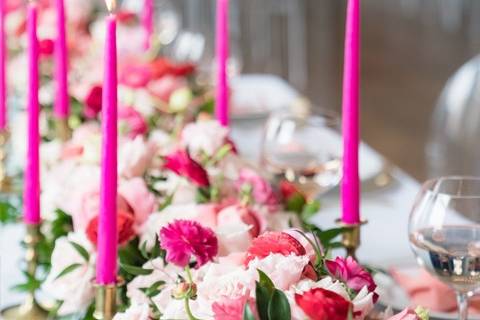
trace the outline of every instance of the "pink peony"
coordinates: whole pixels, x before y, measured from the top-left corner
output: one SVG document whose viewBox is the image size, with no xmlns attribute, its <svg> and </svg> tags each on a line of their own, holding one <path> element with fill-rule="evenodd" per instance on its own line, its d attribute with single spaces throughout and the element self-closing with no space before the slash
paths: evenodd
<svg viewBox="0 0 480 320">
<path fill-rule="evenodd" d="M 404 309 L 403 311 L 389 318 L 388 320 L 421 320 L 419 316 L 413 310 L 409 309 Z"/>
<path fill-rule="evenodd" d="M 160 246 L 167 251 L 166 260 L 180 267 L 186 267 L 190 262 L 193 255 L 196 260 L 195 267 L 198 268 L 210 261 L 217 255 L 218 249 L 218 242 L 214 232 L 209 228 L 205 228 L 196 222 L 188 220 L 176 220 L 160 230 Z"/>
<path fill-rule="evenodd" d="M 88 119 L 92 119 L 97 117 L 98 113 L 101 111 L 102 107 L 102 94 L 103 90 L 101 85 L 93 85 L 89 90 L 85 97 L 84 103 L 85 105 L 84 110 L 84 114 Z"/>
<path fill-rule="evenodd" d="M 376 285 L 370 273 L 363 269 L 361 265 L 356 262 L 352 257 L 342 258 L 344 257 L 337 257 L 335 261 L 330 260 L 326 260 L 326 266 L 330 274 L 337 279 L 346 283 L 348 287 L 356 291 L 360 291 L 365 286 L 368 288 L 369 292 L 374 292 Z"/>
<path fill-rule="evenodd" d="M 224 298 L 223 300 L 212 303 L 212 310 L 214 314 L 214 320 L 242 320 L 245 304 L 248 303 L 256 319 L 258 319 L 258 315 L 256 315 L 256 307 L 254 298 L 249 298 L 248 294 L 244 296 L 234 299 Z"/>
<path fill-rule="evenodd" d="M 240 189 L 245 185 L 250 185 L 252 188 L 252 194 L 254 199 L 256 203 L 265 205 L 270 206 L 276 206 L 278 203 L 278 199 L 270 183 L 253 170 L 248 168 L 243 168 L 240 172 L 239 177 L 236 183 L 238 189 Z"/>
<path fill-rule="evenodd" d="M 178 175 L 186 178 L 190 180 L 195 184 L 200 187 L 207 187 L 210 185 L 208 175 L 205 169 L 191 158 L 187 151 L 183 150 L 177 150 L 177 151 L 165 157 L 164 169 L 165 168 L 172 171 Z"/>
<path fill-rule="evenodd" d="M 123 107 L 118 110 L 118 118 L 120 122 L 120 128 L 125 129 L 127 135 L 132 139 L 139 135 L 142 135 L 146 133 L 148 129 L 147 123 L 142 115 L 132 107 Z"/>
<path fill-rule="evenodd" d="M 294 254 L 300 256 L 305 255 L 306 253 L 305 249 L 298 240 L 286 233 L 282 232 L 266 232 L 253 240 L 251 245 L 247 252 L 247 256 L 245 262 L 246 266 L 252 260 L 256 258 L 262 259 L 268 256 L 272 253 L 278 253 L 287 256 L 293 253 Z"/>
</svg>

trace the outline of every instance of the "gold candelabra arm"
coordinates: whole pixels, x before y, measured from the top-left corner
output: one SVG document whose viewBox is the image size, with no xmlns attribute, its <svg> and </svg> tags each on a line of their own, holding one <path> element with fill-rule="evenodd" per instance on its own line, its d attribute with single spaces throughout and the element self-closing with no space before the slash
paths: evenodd
<svg viewBox="0 0 480 320">
<path fill-rule="evenodd" d="M 112 320 L 116 313 L 118 301 L 120 301 L 118 294 L 118 288 L 124 285 L 125 281 L 121 278 L 119 278 L 116 283 L 110 284 L 95 284 L 96 291 L 95 304 L 95 309 L 93 317 L 98 320 Z"/>
<path fill-rule="evenodd" d="M 71 137 L 71 131 L 70 127 L 68 123 L 68 118 L 56 118 L 55 121 L 55 134 L 57 138 L 64 142 L 69 140 Z"/>
<path fill-rule="evenodd" d="M 356 255 L 357 251 L 360 246 L 361 242 L 361 227 L 367 223 L 367 221 L 362 221 L 358 223 L 352 224 L 346 224 L 340 220 L 336 220 L 337 224 L 341 227 L 346 228 L 342 235 L 342 243 L 346 250 L 346 256 L 349 256 L 357 260 L 357 256 Z"/>
<path fill-rule="evenodd" d="M 23 303 L 20 305 L 5 309 L 1 313 L 1 317 L 5 320 L 43 320 L 48 319 L 48 312 L 41 307 L 37 302 L 35 298 L 35 292 L 31 291 L 26 297 Z M 27 271 L 30 275 L 35 276 L 37 268 L 38 262 L 37 245 L 41 239 L 40 226 L 39 224 L 34 224 L 30 225 L 27 225 L 27 232 L 24 241 L 26 246 L 25 259 L 27 266 Z"/>
</svg>

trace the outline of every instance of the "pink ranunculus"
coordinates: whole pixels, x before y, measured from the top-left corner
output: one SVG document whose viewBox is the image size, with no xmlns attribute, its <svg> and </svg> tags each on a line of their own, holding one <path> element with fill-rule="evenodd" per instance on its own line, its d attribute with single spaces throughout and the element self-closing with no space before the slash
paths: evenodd
<svg viewBox="0 0 480 320">
<path fill-rule="evenodd" d="M 127 135 L 132 139 L 139 135 L 143 135 L 147 132 L 148 128 L 146 121 L 142 115 L 138 111 L 131 107 L 123 107 L 118 110 L 119 127 L 124 130 Z"/>
<path fill-rule="evenodd" d="M 137 232 L 147 220 L 151 213 L 155 212 L 156 206 L 156 201 L 155 197 L 148 189 L 145 182 L 142 178 L 137 177 L 126 181 L 122 181 L 119 186 L 118 192 L 120 196 L 124 199 L 130 208 L 133 212 L 134 216 L 134 227 Z"/>
<path fill-rule="evenodd" d="M 172 76 L 165 76 L 157 80 L 150 81 L 147 87 L 151 94 L 164 102 L 168 102 L 172 93 L 179 89 L 187 86 L 186 80 L 184 78 Z"/>
<path fill-rule="evenodd" d="M 138 64 L 128 64 L 124 65 L 121 71 L 119 78 L 119 82 L 124 85 L 135 89 L 139 88 L 143 88 L 147 85 L 151 78 L 151 73 L 150 68 L 146 65 Z"/>
<path fill-rule="evenodd" d="M 265 205 L 270 206 L 278 206 L 278 198 L 269 182 L 252 169 L 247 168 L 243 168 L 240 172 L 239 177 L 236 183 L 238 189 L 242 188 L 245 185 L 249 185 L 253 188 L 252 193 L 254 199 L 256 203 Z"/>
<path fill-rule="evenodd" d="M 401 312 L 389 318 L 388 320 L 421 320 L 419 316 L 413 310 L 406 308 L 408 309 L 405 309 Z"/>
<path fill-rule="evenodd" d="M 103 90 L 101 85 L 93 85 L 89 90 L 86 95 L 84 99 L 84 114 L 88 119 L 92 119 L 97 117 L 102 108 L 102 94 Z"/>
<path fill-rule="evenodd" d="M 360 291 L 365 286 L 368 288 L 369 292 L 374 292 L 376 285 L 370 273 L 365 270 L 360 264 L 351 257 L 344 258 L 342 257 L 337 257 L 334 261 L 330 260 L 326 260 L 326 266 L 329 273 L 334 277 L 341 281 L 346 283 L 348 287 L 356 291 Z"/>
<path fill-rule="evenodd" d="M 167 252 L 166 257 L 167 261 L 180 267 L 184 267 L 188 265 L 193 257 L 195 258 L 195 268 L 199 268 L 208 262 L 212 261 L 218 252 L 218 242 L 214 232 L 210 228 L 202 227 L 199 223 L 189 220 L 176 220 L 160 230 L 160 245 Z"/>
<path fill-rule="evenodd" d="M 204 168 L 198 163 L 192 159 L 186 150 L 181 150 L 181 149 L 165 157 L 164 168 L 169 170 L 175 173 L 180 176 L 187 178 L 195 184 L 200 187 L 206 187 L 210 185 L 209 181 L 208 174 Z"/>
<path fill-rule="evenodd" d="M 225 298 L 212 304 L 212 310 L 214 314 L 214 320 L 242 320 L 245 306 L 248 302 L 250 309 L 254 315 L 255 319 L 258 319 L 258 315 L 256 313 L 256 307 L 254 298 L 250 298 L 248 294 L 243 296 L 235 299 Z"/>
</svg>

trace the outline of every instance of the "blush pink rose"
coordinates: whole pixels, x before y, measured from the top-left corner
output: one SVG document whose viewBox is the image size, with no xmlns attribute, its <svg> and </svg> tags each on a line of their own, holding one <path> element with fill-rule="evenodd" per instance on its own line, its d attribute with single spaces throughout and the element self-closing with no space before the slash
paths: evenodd
<svg viewBox="0 0 480 320">
<path fill-rule="evenodd" d="M 147 132 L 148 128 L 146 121 L 142 115 L 138 111 L 131 107 L 123 107 L 118 110 L 119 127 L 127 132 L 124 132 L 132 139 L 139 135 L 143 135 Z"/>
<path fill-rule="evenodd" d="M 168 102 L 172 93 L 179 89 L 187 86 L 186 79 L 174 76 L 166 76 L 156 80 L 150 81 L 147 87 L 148 90 L 151 94 L 164 102 Z"/>
<path fill-rule="evenodd" d="M 155 211 L 157 203 L 155 197 L 148 189 L 145 182 L 142 178 L 137 177 L 126 181 L 122 181 L 119 187 L 118 192 L 120 196 L 124 199 L 134 215 L 134 227 L 138 231 L 147 220 L 151 213 Z"/>
<path fill-rule="evenodd" d="M 254 170 L 247 168 L 242 168 L 239 174 L 239 177 L 236 183 L 237 187 L 239 190 L 245 185 L 250 185 L 252 188 L 252 194 L 254 199 L 256 203 L 265 205 L 275 207 L 279 204 L 278 198 L 269 182 L 256 172 Z"/>
</svg>

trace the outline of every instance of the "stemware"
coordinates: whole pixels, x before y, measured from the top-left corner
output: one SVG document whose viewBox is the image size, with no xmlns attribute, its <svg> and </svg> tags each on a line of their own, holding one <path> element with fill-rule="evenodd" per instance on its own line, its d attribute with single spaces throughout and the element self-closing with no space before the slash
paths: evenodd
<svg viewBox="0 0 480 320">
<path fill-rule="evenodd" d="M 295 114 L 282 112 L 272 114 L 267 121 L 264 131 L 261 156 L 261 166 L 277 180 L 286 180 L 292 183 L 311 200 L 334 187 L 339 183 L 341 174 L 341 136 L 339 119 L 332 115 L 325 113 L 317 115 Z"/>
<path fill-rule="evenodd" d="M 409 227 L 409 239 L 419 265 L 441 281 L 454 289 L 456 293 L 460 320 L 468 319 L 468 298 L 474 294 L 480 287 L 480 178 L 472 177 L 453 176 L 430 180 L 425 183 L 416 199 L 410 216 Z"/>
</svg>

